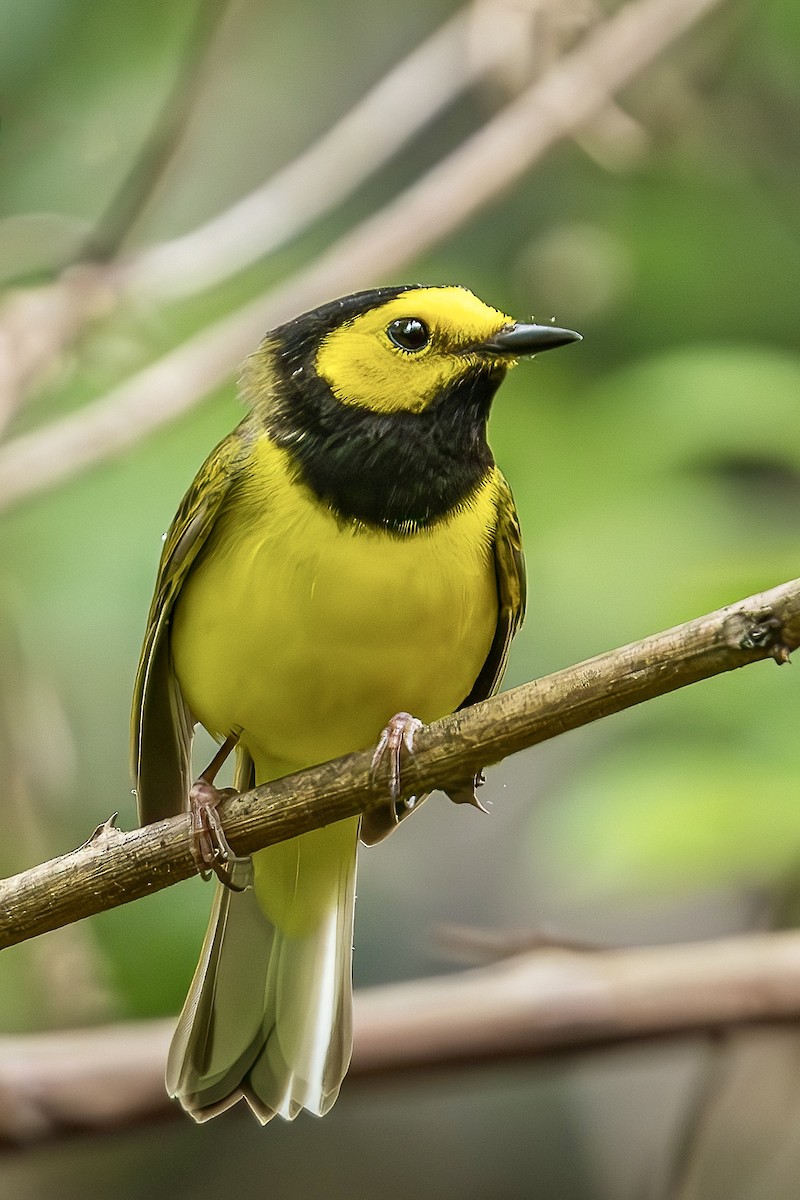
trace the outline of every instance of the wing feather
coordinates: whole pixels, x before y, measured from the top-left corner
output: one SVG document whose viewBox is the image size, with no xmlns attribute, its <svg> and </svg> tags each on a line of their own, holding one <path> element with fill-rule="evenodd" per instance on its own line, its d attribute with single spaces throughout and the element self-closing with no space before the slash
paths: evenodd
<svg viewBox="0 0 800 1200">
<path fill-rule="evenodd" d="M 511 489 L 502 474 L 498 471 L 499 488 L 497 506 L 498 516 L 494 542 L 494 561 L 498 595 L 498 618 L 496 632 L 486 660 L 471 691 L 460 707 L 465 707 L 490 697 L 498 690 L 507 664 L 511 642 L 524 619 L 526 603 L 526 574 L 520 527 Z"/>
<path fill-rule="evenodd" d="M 206 460 L 183 499 L 165 537 L 154 594 L 134 686 L 131 726 L 132 772 L 134 776 L 140 822 L 145 824 L 174 815 L 184 810 L 191 781 L 191 750 L 194 721 L 184 700 L 173 669 L 169 641 L 170 621 L 174 604 L 193 565 L 202 550 L 231 491 L 249 442 L 245 427 L 241 426 L 219 444 Z"/>
</svg>

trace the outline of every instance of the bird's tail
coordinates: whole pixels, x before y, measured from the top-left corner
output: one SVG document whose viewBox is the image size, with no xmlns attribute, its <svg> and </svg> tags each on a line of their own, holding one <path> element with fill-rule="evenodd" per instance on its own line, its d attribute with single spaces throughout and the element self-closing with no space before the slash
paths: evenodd
<svg viewBox="0 0 800 1200">
<path fill-rule="evenodd" d="M 334 1103 L 350 1059 L 352 1040 L 352 935 L 358 819 L 350 819 L 268 848 L 254 855 L 255 886 L 237 894 L 219 884 L 200 960 L 171 1045 L 167 1069 L 167 1089 L 197 1121 L 208 1120 L 244 1097 L 262 1124 L 278 1113 L 292 1120 L 303 1107 L 322 1116 Z"/>
</svg>

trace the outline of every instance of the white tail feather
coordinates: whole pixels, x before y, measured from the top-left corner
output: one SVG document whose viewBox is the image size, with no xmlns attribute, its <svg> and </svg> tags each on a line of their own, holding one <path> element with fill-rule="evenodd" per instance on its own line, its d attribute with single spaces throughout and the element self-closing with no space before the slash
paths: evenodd
<svg viewBox="0 0 800 1200">
<path fill-rule="evenodd" d="M 201 957 L 169 1051 L 167 1089 L 197 1121 L 205 1121 L 244 1097 L 262 1124 L 278 1113 L 291 1120 L 303 1107 L 322 1116 L 333 1104 L 349 1062 L 352 1042 L 351 971 L 357 824 L 352 820 L 286 843 L 282 858 L 263 850 L 256 858 L 256 890 L 237 894 L 218 886 L 213 910 Z M 291 894 L 286 895 L 286 854 L 295 855 Z"/>
</svg>

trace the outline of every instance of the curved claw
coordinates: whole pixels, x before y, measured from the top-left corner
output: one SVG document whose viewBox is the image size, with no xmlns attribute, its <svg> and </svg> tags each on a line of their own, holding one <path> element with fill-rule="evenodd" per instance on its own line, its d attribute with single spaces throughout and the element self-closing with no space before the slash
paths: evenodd
<svg viewBox="0 0 800 1200">
<path fill-rule="evenodd" d="M 371 781 L 375 787 L 381 782 L 379 772 L 384 759 L 388 756 L 388 772 L 389 794 L 393 805 L 399 800 L 401 789 L 401 759 L 403 748 L 413 757 L 415 736 L 423 727 L 423 723 L 417 718 L 406 712 L 399 712 L 393 716 L 381 734 L 372 759 L 371 768 Z M 409 806 L 413 806 L 413 798 Z"/>
<path fill-rule="evenodd" d="M 191 822 L 191 848 L 199 873 L 204 880 L 208 880 L 212 873 L 230 890 L 243 891 L 247 885 L 242 886 L 233 878 L 237 864 L 249 861 L 238 858 L 230 848 L 217 808 L 223 800 L 237 794 L 234 788 L 218 789 L 202 776 L 193 784 L 189 794 L 189 807 Z"/>
</svg>

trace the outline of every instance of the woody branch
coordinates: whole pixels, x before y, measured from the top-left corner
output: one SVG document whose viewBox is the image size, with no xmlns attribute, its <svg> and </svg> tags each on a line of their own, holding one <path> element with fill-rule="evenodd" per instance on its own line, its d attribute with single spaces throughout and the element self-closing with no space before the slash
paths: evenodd
<svg viewBox="0 0 800 1200">
<path fill-rule="evenodd" d="M 603 717 L 709 677 L 768 658 L 783 663 L 800 643 L 800 578 L 658 634 L 565 669 L 458 712 L 425 728 L 417 739 L 414 757 L 404 763 L 403 793 L 411 796 L 456 783 L 516 752 Z M 0 949 L 162 889 L 194 874 L 197 868 L 191 850 L 188 815 L 182 815 L 126 833 L 106 822 L 83 847 L 0 882 Z M 234 851 L 243 855 L 386 803 L 385 789 L 370 780 L 370 753 L 364 750 L 257 788 L 227 801 L 222 811 L 227 836 Z"/>
</svg>

